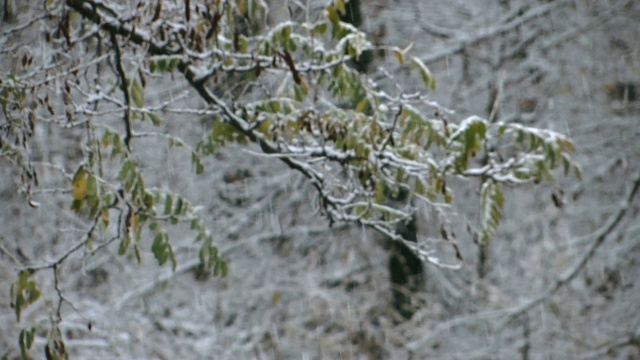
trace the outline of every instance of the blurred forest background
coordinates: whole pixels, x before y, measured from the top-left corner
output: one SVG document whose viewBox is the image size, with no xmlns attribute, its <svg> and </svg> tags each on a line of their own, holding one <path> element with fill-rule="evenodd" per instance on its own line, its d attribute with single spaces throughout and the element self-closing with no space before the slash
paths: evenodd
<svg viewBox="0 0 640 360">
<path fill-rule="evenodd" d="M 351 0 L 361 10 L 358 19 L 349 19 L 382 48 L 371 53 L 365 70 L 374 78 L 386 74 L 404 85 L 421 81 L 397 69 L 397 59 L 383 48 L 386 44 L 407 47 L 429 67 L 439 86 L 429 97 L 456 113 L 448 115 L 453 123 L 470 115 L 550 129 L 569 136 L 578 148 L 574 158 L 583 168 L 582 182 L 572 177 L 505 190 L 504 220 L 486 249 L 480 249 L 466 227 L 478 218 L 478 184 L 463 182 L 450 184 L 456 190 L 455 208 L 444 220 L 425 210 L 416 216 L 417 239 L 426 242 L 454 233 L 464 262 L 460 269 L 446 269 L 425 262 L 423 287 L 411 294 L 415 307 L 408 319 L 395 312 L 388 270 L 388 254 L 382 234 L 338 222 L 331 227 L 317 212 L 317 195 L 306 180 L 276 159 L 261 156 L 257 145 L 229 144 L 202 160 L 206 172 L 194 175 L 189 151 L 166 149 L 166 139 L 142 138 L 136 149 L 144 154 L 147 182 L 182 194 L 199 208 L 229 269 L 228 277 L 214 278 L 198 270 L 198 249 L 180 227 L 170 230 L 178 265 L 176 271 L 156 264 L 147 244 L 141 247 L 141 265 L 131 256 L 119 257 L 116 243 L 95 254 L 88 250 L 70 256 L 61 268 L 59 285 L 48 273 L 35 274 L 45 298 L 25 310 L 17 324 L 9 292 L 20 265 L 46 262 L 59 256 L 85 234 L 88 223 L 70 209 L 69 184 L 59 170 L 71 175 L 83 153 L 83 131 L 40 125 L 30 144 L 39 161 L 59 167 L 38 167 L 40 186 L 31 191 L 41 206 L 33 209 L 19 192 L 20 174 L 0 158 L 0 352 L 19 356 L 17 335 L 25 324 L 47 322 L 59 287 L 66 297 L 60 326 L 70 358 L 232 359 L 640 359 L 640 271 L 639 202 L 629 200 L 640 165 L 640 2 L 631 0 L 479 0 L 475 1 L 415 0 Z M 194 145 L 212 124 L 193 90 L 168 76 L 163 86 L 147 90 L 145 97 L 193 111 L 163 114 L 165 131 Z M 4 0 L 1 48 L 22 42 L 38 48 L 39 35 L 12 31 L 33 14 L 20 0 Z M 271 24 L 283 21 L 308 7 L 311 14 L 326 6 L 325 0 L 271 1 Z M 434 241 L 432 246 L 445 263 L 456 262 L 451 248 Z M 40 334 L 35 339 L 33 354 L 39 359 L 47 339 Z M 219 86 L 232 86 L 229 78 Z"/>
</svg>

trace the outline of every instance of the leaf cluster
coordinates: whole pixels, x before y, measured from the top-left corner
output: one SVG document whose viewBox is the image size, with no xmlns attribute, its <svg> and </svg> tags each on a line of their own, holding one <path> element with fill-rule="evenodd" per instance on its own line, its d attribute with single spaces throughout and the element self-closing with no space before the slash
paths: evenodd
<svg viewBox="0 0 640 360">
<path fill-rule="evenodd" d="M 400 67 L 404 67 L 422 81 L 417 87 L 406 91 L 407 84 L 397 84 L 388 71 L 374 78 L 352 69 L 348 63 L 374 47 L 365 33 L 340 19 L 346 12 L 344 0 L 337 0 L 299 22 L 294 15 L 266 27 L 269 8 L 263 0 L 173 2 L 161 0 L 140 3 L 134 11 L 117 1 L 78 0 L 54 1 L 41 4 L 43 13 L 51 14 L 42 23 L 48 29 L 47 50 L 58 56 L 27 58 L 11 70 L 0 73 L 0 104 L 6 116 L 0 126 L 0 159 L 7 159 L 20 169 L 24 192 L 32 205 L 31 188 L 37 185 L 37 174 L 32 163 L 29 141 L 34 135 L 35 123 L 41 122 L 85 133 L 81 161 L 73 165 L 73 173 L 66 176 L 68 200 L 74 213 L 92 223 L 82 244 L 95 251 L 95 238 L 104 246 L 116 241 L 120 256 L 132 252 L 137 261 L 143 261 L 141 246 L 149 239 L 152 254 L 161 266 L 170 262 L 174 271 L 178 265 L 171 238 L 171 227 L 189 224 L 199 251 L 200 264 L 215 275 L 227 276 L 228 267 L 219 252 L 211 231 L 190 201 L 182 195 L 153 186 L 142 161 L 140 138 L 151 137 L 166 139 L 167 147 L 158 150 L 187 153 L 196 174 L 207 173 L 202 159 L 230 143 L 256 143 L 265 156 L 276 158 L 305 176 L 318 192 L 318 207 L 330 222 L 349 222 L 373 228 L 396 240 L 405 240 L 395 229 L 413 216 L 415 201 L 437 208 L 454 204 L 453 177 L 480 182 L 480 241 L 486 242 L 495 235 L 503 214 L 505 186 L 551 180 L 557 167 L 581 177 L 580 167 L 570 159 L 575 149 L 571 141 L 558 133 L 511 123 L 490 122 L 475 115 L 458 121 L 450 111 L 429 99 L 437 86 L 435 76 L 420 58 L 410 55 L 411 48 L 390 47 Z M 155 99 L 156 89 L 176 82 L 186 86 L 206 104 L 202 114 L 214 122 L 194 147 L 176 135 L 172 104 Z M 21 309 L 38 300 L 40 291 L 28 272 L 21 272 L 10 294 L 19 321 Z M 409 197 L 405 207 L 390 204 L 401 192 Z M 66 53 L 90 54 L 78 65 Z M 27 350 L 32 341 L 33 333 L 24 333 L 21 342 Z M 194 109 L 179 109 L 181 114 L 195 113 Z"/>
</svg>

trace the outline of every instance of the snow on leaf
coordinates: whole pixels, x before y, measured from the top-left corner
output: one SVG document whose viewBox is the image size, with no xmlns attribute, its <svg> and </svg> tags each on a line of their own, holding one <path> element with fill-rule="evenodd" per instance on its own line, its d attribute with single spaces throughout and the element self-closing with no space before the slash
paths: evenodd
<svg viewBox="0 0 640 360">
<path fill-rule="evenodd" d="M 468 167 L 469 159 L 478 151 L 482 149 L 483 142 L 486 137 L 487 125 L 487 121 L 477 116 L 472 116 L 462 121 L 450 138 L 447 143 L 447 147 L 451 153 L 450 155 L 454 165 L 458 171 L 464 171 Z"/>
<path fill-rule="evenodd" d="M 423 79 L 424 83 L 427 87 L 433 91 L 435 91 L 436 87 L 436 81 L 433 75 L 426 65 L 420 59 L 416 57 L 412 57 L 412 63 L 416 66 L 417 66 L 420 72 Z"/>
</svg>

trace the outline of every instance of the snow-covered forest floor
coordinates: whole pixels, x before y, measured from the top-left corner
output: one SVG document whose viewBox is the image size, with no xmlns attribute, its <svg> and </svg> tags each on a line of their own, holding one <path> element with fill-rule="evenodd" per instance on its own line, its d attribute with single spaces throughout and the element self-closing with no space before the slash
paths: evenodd
<svg viewBox="0 0 640 360">
<path fill-rule="evenodd" d="M 155 186 L 183 193 L 202 213 L 229 268 L 228 278 L 209 278 L 195 270 L 199 250 L 181 226 L 170 230 L 178 261 L 177 271 L 158 266 L 147 246 L 142 246 L 142 265 L 131 256 L 117 256 L 117 245 L 93 256 L 88 250 L 71 257 L 61 269 L 62 289 L 74 307 L 65 304 L 62 326 L 71 358 L 172 359 L 539 359 L 630 359 L 640 357 L 640 274 L 639 201 L 625 202 L 640 169 L 640 3 L 636 1 L 462 1 L 379 0 L 363 2 L 364 28 L 381 44 L 408 46 L 427 63 L 439 83 L 432 100 L 455 111 L 449 121 L 459 121 L 471 114 L 555 130 L 572 138 L 578 150 L 574 157 L 582 167 L 583 180 L 558 175 L 556 181 L 507 190 L 503 222 L 490 245 L 486 276 L 478 276 L 478 248 L 466 228 L 478 222 L 478 184 L 456 183 L 455 211 L 446 215 L 464 258 L 463 268 L 455 270 L 426 265 L 426 290 L 418 295 L 420 307 L 410 320 L 403 320 L 392 310 L 386 252 L 379 234 L 340 222 L 331 226 L 318 213 L 316 192 L 304 179 L 276 159 L 260 155 L 260 147 L 232 143 L 205 160 L 205 174 L 194 176 L 188 150 L 169 151 L 152 138 L 141 144 L 145 173 Z M 41 207 L 33 210 L 17 192 L 13 169 L 0 162 L 0 348 L 16 351 L 19 328 L 9 300 L 9 287 L 15 276 L 15 257 L 31 262 L 46 261 L 70 247 L 86 224 L 69 209 L 68 195 L 40 190 Z M 78 134 L 40 134 L 42 139 L 61 138 L 55 143 L 32 142 L 44 161 L 62 165 L 77 154 Z M 209 124 L 176 114 L 165 116 L 166 127 L 188 143 L 195 144 Z M 48 321 L 46 297 L 23 313 L 23 323 Z M 441 232 L 430 227 L 433 214 L 423 213 L 419 217 L 419 241 L 428 242 Z M 396 67 L 396 58 L 377 54 L 370 73 Z M 61 184 L 58 172 L 41 173 L 41 190 Z M 174 99 L 190 90 L 168 86 L 157 93 L 159 99 Z M 567 277 L 599 239 L 602 243 L 575 277 Z M 190 92 L 175 105 L 197 109 L 202 106 Z M 409 88 L 416 80 L 397 70 L 390 75 Z M 433 244 L 444 262 L 454 259 L 450 247 Z M 47 274 L 37 274 L 42 287 L 53 287 L 53 279 Z M 608 232 L 606 227 L 626 208 L 621 221 Z M 36 348 L 44 346 L 46 339 L 36 338 Z"/>
</svg>

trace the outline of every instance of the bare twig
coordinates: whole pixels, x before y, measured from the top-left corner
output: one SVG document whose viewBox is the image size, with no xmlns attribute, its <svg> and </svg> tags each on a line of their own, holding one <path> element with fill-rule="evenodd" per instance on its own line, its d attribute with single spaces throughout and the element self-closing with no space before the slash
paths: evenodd
<svg viewBox="0 0 640 360">
<path fill-rule="evenodd" d="M 53 268 L 61 264 L 71 255 L 84 246 L 90 241 L 97 226 L 101 219 L 101 216 L 96 216 L 92 223 L 90 228 L 85 234 L 78 242 L 65 252 L 56 260 L 48 264 L 44 264 L 28 266 L 21 270 L 23 270 L 31 272 L 35 272 L 44 269 Z"/>
<path fill-rule="evenodd" d="M 463 316 L 439 323 L 432 329 L 428 336 L 417 339 L 410 343 L 406 344 L 407 348 L 415 351 L 422 348 L 431 340 L 437 337 L 440 333 L 461 325 L 479 321 L 485 321 L 500 318 L 504 318 L 496 332 L 498 334 L 512 321 L 516 319 L 546 300 L 553 295 L 562 287 L 572 281 L 594 255 L 596 251 L 621 222 L 628 211 L 632 203 L 640 188 L 640 173 L 635 176 L 630 192 L 618 211 L 610 217 L 609 221 L 592 235 L 593 241 L 589 248 L 575 263 L 567 272 L 552 284 L 540 295 L 518 306 L 508 309 L 484 312 L 469 316 Z M 635 343 L 628 339 L 620 344 L 616 342 L 616 346 L 625 346 L 632 345 L 637 346 L 638 340 L 635 338 Z M 494 354 L 499 342 L 495 341 L 493 345 Z M 633 340 L 634 336 L 629 338 Z"/>
<path fill-rule="evenodd" d="M 385 149 L 388 144 L 393 142 L 393 135 L 395 131 L 397 123 L 397 122 L 403 111 L 403 107 L 401 104 L 398 109 L 398 111 L 394 117 L 393 122 L 391 128 L 387 131 L 389 131 L 388 137 L 384 140 L 380 149 L 380 153 L 383 153 Z"/>
<path fill-rule="evenodd" d="M 23 264 L 12 252 L 5 248 L 4 244 L 3 243 L 4 238 L 0 237 L 0 251 L 7 255 L 15 264 L 21 267 Z"/>
<path fill-rule="evenodd" d="M 9 28 L 2 32 L 1 38 L 6 40 L 11 38 L 12 35 L 19 32 L 24 30 L 25 29 L 46 18 L 48 16 L 46 15 L 42 15 L 32 18 L 28 21 L 22 24 Z M 5 52 L 6 48 L 0 51 L 0 53 L 1 53 Z"/>
<path fill-rule="evenodd" d="M 121 53 L 116 34 L 112 32 L 111 35 L 111 40 L 115 53 L 115 59 L 117 71 L 120 77 L 121 87 L 124 96 L 126 108 L 124 113 L 125 133 L 124 142 L 128 151 L 131 152 L 131 142 L 133 135 L 131 116 L 131 96 L 128 85 L 126 74 L 122 64 Z"/>
<path fill-rule="evenodd" d="M 81 314 L 81 312 L 64 294 L 60 286 L 60 278 L 58 272 L 60 264 L 55 264 L 52 269 L 54 277 L 54 285 L 56 292 L 58 296 L 58 302 L 55 313 L 56 319 L 53 320 L 56 325 L 62 321 L 62 304 L 65 302 L 69 304 L 77 313 Z"/>
<path fill-rule="evenodd" d="M 633 183 L 632 188 L 627 197 L 617 212 L 610 217 L 606 224 L 592 235 L 593 241 L 588 249 L 574 264 L 565 274 L 550 284 L 542 294 L 510 310 L 507 318 L 499 328 L 500 329 L 504 328 L 509 322 L 543 302 L 553 295 L 561 288 L 573 280 L 593 256 L 598 249 L 612 232 L 621 222 L 628 211 L 640 187 L 640 174 L 637 174 Z"/>
<path fill-rule="evenodd" d="M 572 3 L 572 0 L 564 0 L 562 1 L 555 1 L 529 10 L 521 16 L 515 18 L 506 23 L 491 27 L 472 36 L 466 34 L 453 41 L 442 50 L 433 53 L 421 59 L 426 64 L 433 63 L 464 51 L 468 47 L 476 44 L 496 36 L 504 34 L 524 25 L 529 22 L 547 14 L 557 8 Z"/>
</svg>

